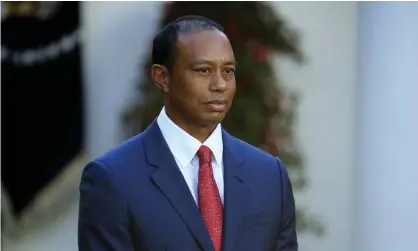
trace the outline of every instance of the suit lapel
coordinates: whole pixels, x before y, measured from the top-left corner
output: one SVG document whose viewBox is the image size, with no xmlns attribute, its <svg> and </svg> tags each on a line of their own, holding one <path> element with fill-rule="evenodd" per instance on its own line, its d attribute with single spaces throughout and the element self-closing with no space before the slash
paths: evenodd
<svg viewBox="0 0 418 251">
<path fill-rule="evenodd" d="M 237 141 L 223 130 L 224 153 L 223 155 L 224 161 L 224 178 L 225 188 L 224 192 L 225 196 L 224 201 L 225 206 L 224 209 L 224 223 L 223 246 L 223 250 L 234 250 L 234 243 L 240 224 L 242 217 L 242 210 L 245 206 L 248 190 L 248 184 L 244 184 L 247 179 L 245 170 L 242 165 L 244 159 L 242 155 L 239 151 L 239 147 L 235 145 Z"/>
<path fill-rule="evenodd" d="M 181 173 L 169 148 L 164 139 L 156 121 L 156 119 L 150 126 L 144 134 L 145 147 L 147 160 L 152 165 L 158 167 L 158 168 L 151 177 L 161 191 L 167 198 L 186 224 L 192 234 L 203 250 L 208 251 L 213 251 L 213 246 L 210 238 L 205 226 L 199 210 Z"/>
</svg>

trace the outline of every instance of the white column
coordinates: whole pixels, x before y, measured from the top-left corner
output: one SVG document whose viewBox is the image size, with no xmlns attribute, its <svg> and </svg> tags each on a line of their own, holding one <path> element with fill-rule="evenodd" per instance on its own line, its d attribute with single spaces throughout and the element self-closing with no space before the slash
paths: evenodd
<svg viewBox="0 0 418 251">
<path fill-rule="evenodd" d="M 387 2 L 371 3 L 359 3 L 359 59 L 359 97 L 357 110 L 359 114 L 357 125 L 358 132 L 357 159 L 355 169 L 355 221 L 353 237 L 355 247 L 351 250 L 360 251 L 418 251 L 418 2 Z"/>
<path fill-rule="evenodd" d="M 82 6 L 83 42 L 83 60 L 86 97 L 86 141 L 87 149 L 92 158 L 96 157 L 121 142 L 122 119 L 121 114 L 124 110 L 136 97 L 137 83 L 143 70 L 142 66 L 143 60 L 148 54 L 153 35 L 157 29 L 158 21 L 160 14 L 161 2 L 103 2 L 83 1 Z"/>
</svg>

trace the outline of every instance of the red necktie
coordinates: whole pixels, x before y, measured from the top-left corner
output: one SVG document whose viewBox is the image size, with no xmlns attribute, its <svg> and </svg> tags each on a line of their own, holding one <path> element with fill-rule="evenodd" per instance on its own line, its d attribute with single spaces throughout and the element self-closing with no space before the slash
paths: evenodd
<svg viewBox="0 0 418 251">
<path fill-rule="evenodd" d="M 199 163 L 198 186 L 198 201 L 202 217 L 212 241 L 215 251 L 221 251 L 222 243 L 222 235 L 223 213 L 223 208 L 222 203 L 217 185 L 214 178 L 212 166 L 212 154 L 211 149 L 207 147 L 202 145 L 198 151 Z"/>
</svg>

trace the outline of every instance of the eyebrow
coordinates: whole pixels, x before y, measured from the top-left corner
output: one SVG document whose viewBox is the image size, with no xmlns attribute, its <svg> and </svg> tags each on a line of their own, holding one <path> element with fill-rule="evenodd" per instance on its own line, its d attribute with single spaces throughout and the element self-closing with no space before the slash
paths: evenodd
<svg viewBox="0 0 418 251">
<path fill-rule="evenodd" d="M 205 60 L 199 60 L 195 61 L 191 63 L 192 65 L 205 64 L 213 64 L 213 61 Z M 232 65 L 237 66 L 237 62 L 234 60 L 231 60 L 227 61 L 223 64 L 228 65 Z"/>
</svg>

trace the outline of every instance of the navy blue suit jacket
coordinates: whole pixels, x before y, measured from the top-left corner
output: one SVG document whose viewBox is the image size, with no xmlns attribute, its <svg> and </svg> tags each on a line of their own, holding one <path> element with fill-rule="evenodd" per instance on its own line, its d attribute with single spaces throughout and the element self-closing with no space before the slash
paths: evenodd
<svg viewBox="0 0 418 251">
<path fill-rule="evenodd" d="M 163 137 L 156 120 L 145 131 L 106 153 L 88 164 L 83 171 L 80 187 L 78 238 L 79 251 L 214 251 L 213 247 L 197 206 L 168 146 Z M 295 208 L 291 184 L 286 170 L 281 160 L 270 155 L 234 137 L 223 131 L 224 153 L 224 218 L 223 251 L 294 251 L 298 250 L 295 226 Z"/>
</svg>

